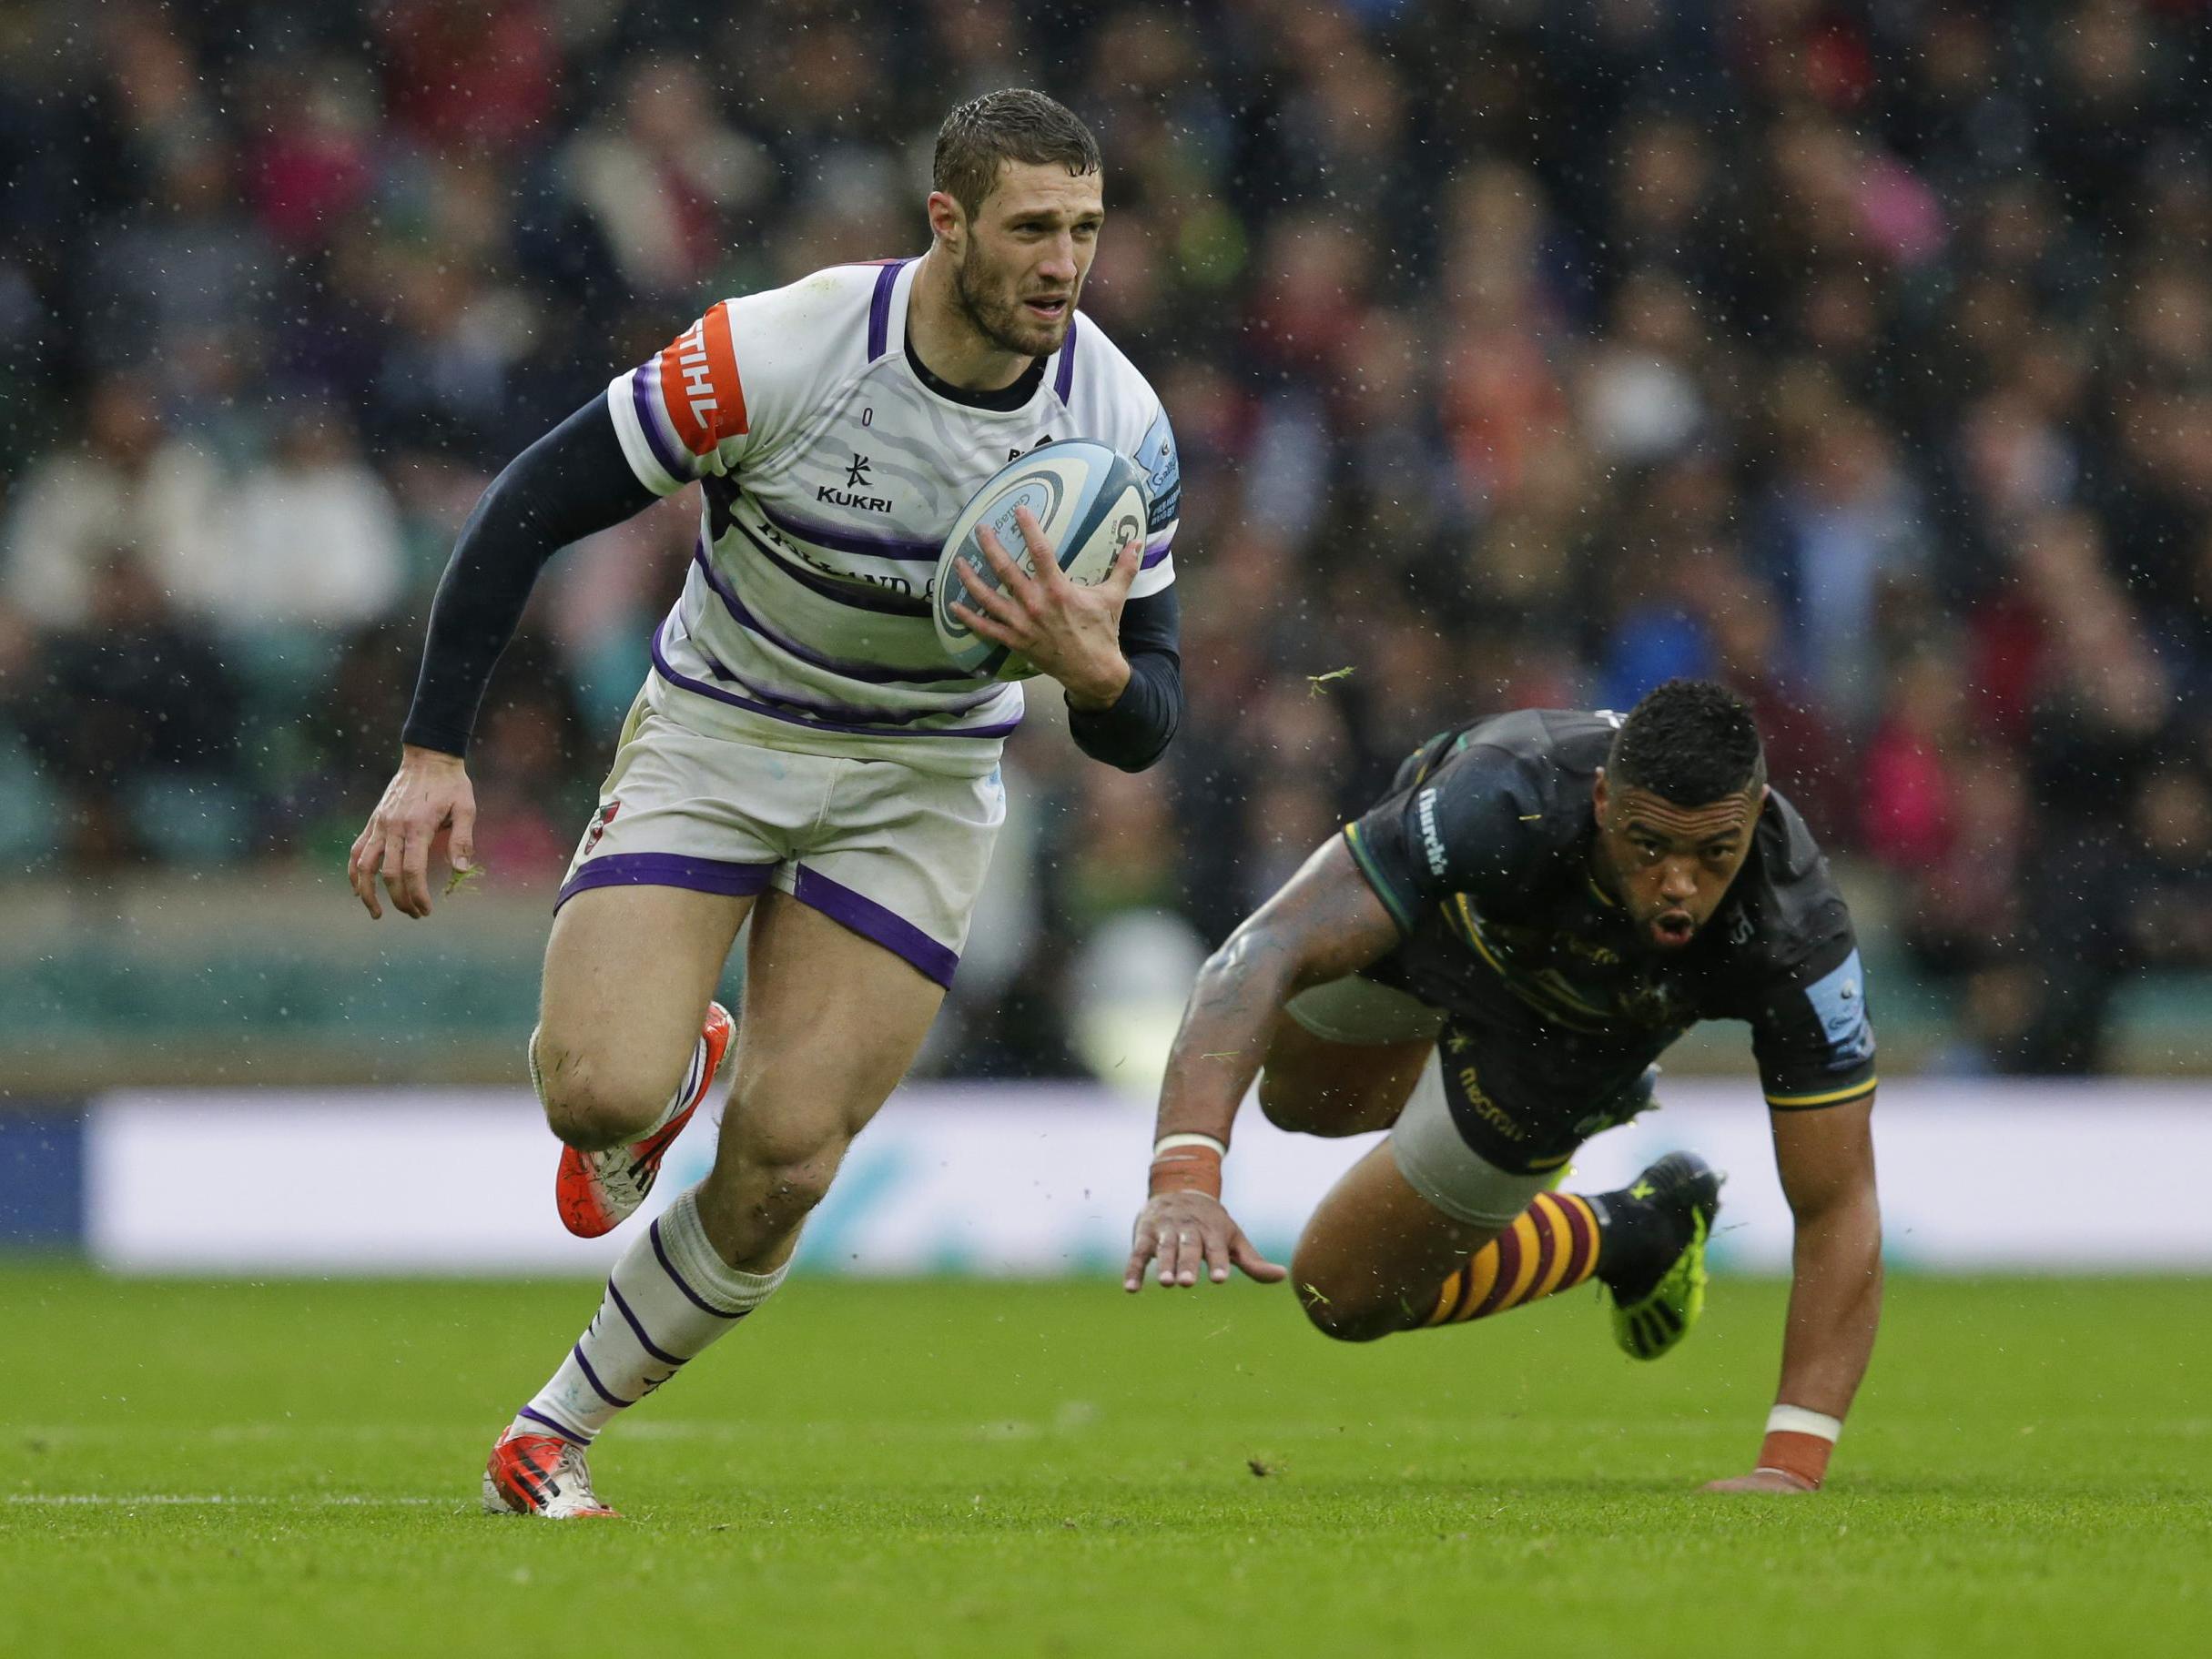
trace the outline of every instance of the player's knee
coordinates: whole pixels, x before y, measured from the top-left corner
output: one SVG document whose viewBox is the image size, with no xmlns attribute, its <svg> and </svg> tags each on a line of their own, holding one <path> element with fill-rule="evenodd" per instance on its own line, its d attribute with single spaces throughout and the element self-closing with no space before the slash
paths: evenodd
<svg viewBox="0 0 2212 1659">
<path fill-rule="evenodd" d="M 584 1150 L 600 1150 L 634 1139 L 665 1105 L 673 1085 L 660 1086 L 654 1081 L 625 1077 L 596 1062 L 588 1049 L 550 1039 L 542 1032 L 533 1038 L 531 1052 L 533 1079 L 550 1129 L 565 1144 Z"/>
<path fill-rule="evenodd" d="M 542 1096 L 548 1126 L 563 1143 L 584 1151 L 604 1150 L 637 1138 L 651 1117 L 650 1110 L 639 1110 L 639 1101 L 631 1091 L 605 1088 L 585 1079 L 570 1079 Z"/>
<path fill-rule="evenodd" d="M 827 1193 L 841 1161 L 847 1142 L 842 1139 L 805 1149 L 752 1147 L 718 1165 L 713 1179 L 725 1185 L 732 1203 L 746 1219 L 748 1229 L 766 1240 L 780 1238 L 801 1224 Z"/>
<path fill-rule="evenodd" d="M 1322 1115 L 1311 1089 L 1275 1075 L 1273 1071 L 1263 1071 L 1258 1082 L 1258 1098 L 1264 1116 L 1274 1126 L 1289 1133 L 1316 1134 Z"/>
<path fill-rule="evenodd" d="M 746 1127 L 716 1177 L 734 1180 L 740 1202 L 773 1232 L 798 1224 L 826 1197 L 849 1144 L 849 1136 L 837 1128 L 817 1122 L 778 1120 L 776 1114 L 742 1100 L 736 1109 L 746 1114 Z"/>
<path fill-rule="evenodd" d="M 1373 1341 L 1402 1327 L 1385 1311 L 1347 1298 L 1332 1297 L 1323 1288 L 1300 1281 L 1300 1301 L 1309 1323 L 1321 1333 L 1335 1340 L 1357 1343 Z"/>
<path fill-rule="evenodd" d="M 1333 1340 L 1350 1342 L 1369 1342 L 1400 1327 L 1389 1315 L 1389 1310 L 1377 1305 L 1375 1298 L 1355 1283 L 1345 1282 L 1342 1275 L 1330 1272 L 1303 1247 L 1293 1257 L 1292 1278 L 1302 1310 L 1314 1329 Z"/>
<path fill-rule="evenodd" d="M 1338 1084 L 1322 1081 L 1294 1069 L 1279 1074 L 1263 1070 L 1257 1085 L 1262 1111 L 1271 1123 L 1284 1131 L 1324 1138 L 1344 1138 L 1385 1125 L 1388 1119 L 1376 1118 L 1373 1103 L 1361 1094 Z"/>
<path fill-rule="evenodd" d="M 838 1168 L 843 1149 L 841 1146 L 797 1161 L 757 1166 L 755 1174 L 762 1217 L 773 1228 L 795 1226 L 825 1199 Z"/>
</svg>

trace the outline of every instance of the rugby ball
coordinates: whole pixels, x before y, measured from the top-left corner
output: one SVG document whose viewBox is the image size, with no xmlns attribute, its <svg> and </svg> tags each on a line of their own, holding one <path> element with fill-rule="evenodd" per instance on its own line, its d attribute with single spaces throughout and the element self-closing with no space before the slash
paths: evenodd
<svg viewBox="0 0 2212 1659">
<path fill-rule="evenodd" d="M 1002 548 L 1029 573 L 1035 569 L 1015 515 L 1019 508 L 1028 506 L 1070 581 L 1090 587 L 1105 581 L 1123 548 L 1144 538 L 1150 503 L 1145 475 L 1132 460 L 1096 441 L 1051 440 L 1010 460 L 980 487 L 956 521 L 939 551 L 931 610 L 939 640 L 953 663 L 974 673 L 1013 681 L 1038 673 L 1025 656 L 969 630 L 951 611 L 956 602 L 978 611 L 961 560 L 973 566 L 982 583 L 996 591 L 1002 587 L 976 539 L 979 528 L 990 527 Z"/>
</svg>

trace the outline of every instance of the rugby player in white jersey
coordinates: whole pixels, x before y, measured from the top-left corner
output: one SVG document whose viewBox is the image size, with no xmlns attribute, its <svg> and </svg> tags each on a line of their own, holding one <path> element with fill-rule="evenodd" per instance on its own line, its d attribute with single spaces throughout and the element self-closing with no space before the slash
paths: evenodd
<svg viewBox="0 0 2212 1659">
<path fill-rule="evenodd" d="M 1078 745 L 1130 771 L 1155 761 L 1173 733 L 1182 704 L 1172 544 L 1180 489 L 1175 444 L 1157 396 L 1077 307 L 1103 219 L 1101 155 L 1070 111 L 1036 92 L 1007 90 L 956 108 L 939 133 L 924 257 L 831 268 L 775 291 L 724 301 L 517 459 L 489 489 L 462 534 L 437 597 L 400 768 L 351 852 L 350 878 L 366 908 L 427 916 L 433 840 L 446 831 L 454 870 L 471 866 L 474 806 L 463 759 L 479 701 L 540 569 L 555 551 L 695 481 L 703 487 L 702 529 L 682 595 L 655 632 L 649 673 L 557 900 L 529 1070 L 562 1152 L 555 1198 L 572 1231 L 604 1234 L 637 1209 L 672 1142 L 725 1067 L 734 1074 L 713 1172 L 632 1240 L 583 1337 L 499 1439 L 483 1480 L 487 1508 L 556 1518 L 612 1512 L 594 1496 L 583 1455 L 596 1433 L 764 1301 L 783 1280 L 803 1219 L 825 1193 L 847 1147 L 908 1069 L 951 977 L 1004 809 L 999 750 L 1023 713 L 1023 689 L 954 668 L 936 641 L 928 596 L 939 546 L 967 500 L 1007 460 L 1052 439 L 1090 438 L 1132 456 L 1150 475 L 1150 524 L 1096 589 L 1070 583 L 1026 517 L 1037 578 L 986 543 L 1004 588 L 969 625 L 1023 653 L 1064 690 Z M 710 1002 L 725 956 L 751 917 L 742 1018 Z"/>
</svg>

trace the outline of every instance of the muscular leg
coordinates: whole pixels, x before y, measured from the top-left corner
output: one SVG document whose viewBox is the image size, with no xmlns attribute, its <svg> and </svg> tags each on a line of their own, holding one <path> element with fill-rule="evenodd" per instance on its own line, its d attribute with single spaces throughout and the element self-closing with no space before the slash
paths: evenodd
<svg viewBox="0 0 2212 1659">
<path fill-rule="evenodd" d="M 1365 1340 L 1420 1324 L 1436 1306 L 1438 1286 L 1500 1230 L 1454 1221 L 1408 1185 L 1386 1144 L 1374 1148 L 1340 1179 L 1309 1221 L 1294 1257 L 1293 1281 L 1304 1310 L 1319 1330 L 1344 1340 Z M 1389 1128 L 1396 1122 L 1435 1046 L 1431 1039 L 1356 1045 L 1321 1037 L 1284 1013 L 1278 1016 L 1259 1083 L 1260 1104 L 1270 1121 L 1286 1131 L 1341 1138 Z"/>
<path fill-rule="evenodd" d="M 696 1196 L 700 1219 L 717 1253 L 736 1270 L 770 1273 L 787 1260 L 804 1218 L 826 1193 L 850 1141 L 872 1118 L 909 1067 L 944 995 L 941 987 L 898 956 L 777 890 L 763 895 L 754 923 L 733 1092 L 724 1120 L 716 1164 Z"/>
<path fill-rule="evenodd" d="M 1702 1299 L 1701 1245 L 1718 1206 L 1719 1178 L 1699 1159 L 1680 1153 L 1661 1158 L 1625 1190 L 1588 1195 L 1550 1190 L 1542 1168 L 1557 1168 L 1572 1142 L 1558 1137 L 1494 1164 L 1456 1122 L 1440 1067 L 1420 1070 L 1387 1138 L 1346 1173 L 1313 1215 L 1294 1256 L 1292 1277 L 1310 1320 L 1326 1334 L 1349 1341 L 1490 1317 L 1601 1276 L 1614 1298 L 1616 1341 L 1640 1358 L 1669 1350 L 1694 1322 Z M 1592 1116 L 1631 1117 L 1649 1101 L 1652 1074 L 1647 1071 Z M 1542 1117 L 1525 1109 L 1517 1120 L 1486 1094 L 1477 1102 L 1521 1136 Z M 1686 1262 L 1689 1274 L 1660 1306 L 1645 1306 Z M 1454 1077 L 1462 1087 L 1478 1087 L 1476 1068 L 1470 1063 Z M 1552 1161 L 1532 1171 L 1519 1159 L 1541 1154 Z M 1468 1045 L 1454 1037 L 1462 1062 Z"/>
<path fill-rule="evenodd" d="M 827 1190 L 847 1147 L 905 1073 L 942 997 L 941 988 L 896 956 L 777 891 L 763 895 L 754 919 L 734 1085 L 713 1172 L 634 1237 L 614 1270 L 598 1312 L 545 1387 L 522 1410 L 514 1428 L 581 1445 L 730 1330 L 778 1288 L 802 1219 Z M 623 1041 L 583 1049 L 592 1064 L 563 1066 L 566 1094 L 549 1087 L 549 1104 L 603 1098 L 574 1085 L 575 1077 L 626 1077 L 624 1108 L 672 1080 L 651 1045 Z M 688 1027 L 665 1008 L 657 1011 L 664 1038 L 695 1030 L 712 983 L 697 956 L 665 952 L 678 968 L 688 960 L 695 976 L 662 995 L 687 1013 Z M 557 1027 L 566 1057 L 593 1034 Z M 691 943 L 710 949 L 722 934 L 702 928 Z M 575 929 L 570 946 L 581 951 L 591 936 Z"/>
<path fill-rule="evenodd" d="M 1309 1222 L 1294 1259 L 1293 1280 L 1310 1320 L 1324 1333 L 1345 1340 L 1367 1340 L 1400 1330 L 1450 1324 L 1501 1313 L 1583 1282 L 1596 1271 L 1616 1229 L 1608 1217 L 1627 1217 L 1629 1247 L 1650 1244 L 1643 1218 L 1649 1206 L 1620 1203 L 1627 1194 L 1591 1199 L 1574 1194 L 1537 1191 L 1507 1224 L 1456 1219 L 1413 1185 L 1405 1172 L 1407 1148 L 1388 1143 L 1372 1149 L 1332 1190 Z"/>
<path fill-rule="evenodd" d="M 609 885 L 576 893 L 560 910 L 551 932 L 544 966 L 541 1018 L 532 1040 L 533 1067 L 549 1125 L 562 1141 L 585 1150 L 604 1149 L 635 1138 L 663 1111 L 683 1077 L 725 958 L 754 899 L 656 885 Z"/>
<path fill-rule="evenodd" d="M 1435 1043 L 1429 1039 L 1395 1043 L 1352 1044 L 1330 1040 L 1313 1034 L 1287 1014 L 1278 1014 L 1258 1085 L 1260 1105 L 1268 1120 L 1287 1131 L 1326 1137 L 1344 1137 L 1389 1128 L 1397 1118 Z"/>
<path fill-rule="evenodd" d="M 1368 1340 L 1423 1324 L 1436 1307 L 1439 1287 L 1501 1230 L 1454 1221 L 1410 1186 L 1385 1143 L 1370 1149 L 1332 1189 L 1307 1224 L 1293 1256 L 1292 1282 L 1309 1320 L 1326 1335 L 1347 1340 Z"/>
</svg>

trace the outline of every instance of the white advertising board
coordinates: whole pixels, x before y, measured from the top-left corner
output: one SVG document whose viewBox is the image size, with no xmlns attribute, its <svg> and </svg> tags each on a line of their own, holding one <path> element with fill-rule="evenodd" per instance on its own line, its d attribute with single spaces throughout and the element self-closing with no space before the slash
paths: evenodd
<svg viewBox="0 0 2212 1659">
<path fill-rule="evenodd" d="M 531 1098 L 518 1091 L 125 1091 L 95 1102 L 86 1123 L 87 1249 L 107 1268 L 134 1272 L 516 1274 L 601 1272 L 631 1235 L 580 1242 L 560 1229 L 550 1194 L 556 1149 Z M 2068 1272 L 2212 1269 L 2212 1090 L 2191 1084 L 1987 1081 L 1885 1085 L 1875 1115 L 1888 1252 L 1901 1268 Z M 1151 1133 L 1151 1108 L 1093 1086 L 913 1086 L 901 1090 L 857 1142 L 801 1247 L 806 1270 L 890 1275 L 949 1272 L 1034 1277 L 1115 1270 L 1142 1195 Z M 1762 1104 L 1750 1083 L 1688 1082 L 1663 1087 L 1664 1109 L 1589 1143 L 1569 1184 L 1587 1190 L 1618 1185 L 1663 1150 L 1691 1146 L 1730 1172 L 1715 1252 L 1724 1270 L 1786 1270 L 1791 1225 L 1776 1180 Z M 1283 1260 L 1313 1204 L 1373 1139 L 1320 1140 L 1276 1132 L 1248 1103 L 1229 1163 L 1226 1200 L 1262 1247 Z M 706 1172 L 713 1126 L 700 1122 L 678 1143 L 654 1200 L 664 1203 Z"/>
</svg>

